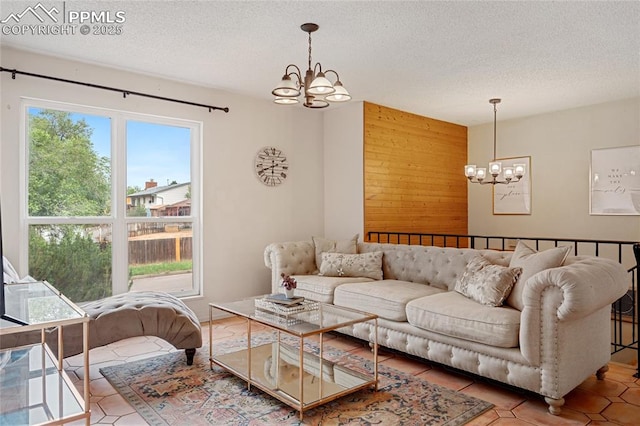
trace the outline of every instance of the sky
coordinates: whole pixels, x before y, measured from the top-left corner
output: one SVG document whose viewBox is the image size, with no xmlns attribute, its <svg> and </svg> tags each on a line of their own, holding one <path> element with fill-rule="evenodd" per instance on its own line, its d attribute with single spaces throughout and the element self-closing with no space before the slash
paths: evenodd
<svg viewBox="0 0 640 426">
<path fill-rule="evenodd" d="M 126 129 L 127 143 L 127 187 L 136 186 L 143 190 L 146 182 L 152 179 L 162 186 L 172 182 L 183 183 L 190 182 L 190 129 L 182 127 L 128 120 Z M 91 140 L 95 151 L 101 156 L 111 158 L 111 119 L 107 117 L 78 113 L 71 113 L 71 117 L 75 121 L 82 119 L 93 129 Z M 36 108 L 30 108 L 30 114 L 35 114 L 40 110 Z"/>
</svg>

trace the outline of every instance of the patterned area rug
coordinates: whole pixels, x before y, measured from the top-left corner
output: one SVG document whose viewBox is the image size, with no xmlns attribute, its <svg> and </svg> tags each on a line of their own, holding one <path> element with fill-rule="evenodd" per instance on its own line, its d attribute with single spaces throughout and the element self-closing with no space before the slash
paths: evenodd
<svg viewBox="0 0 640 426">
<path fill-rule="evenodd" d="M 249 391 L 245 382 L 215 365 L 212 370 L 209 365 L 208 349 L 203 347 L 197 351 L 193 366 L 186 366 L 184 351 L 173 353 L 135 362 L 102 368 L 101 372 L 118 391 L 150 425 L 304 425 L 440 425 L 455 426 L 464 424 L 492 407 L 490 403 L 439 386 L 383 365 L 379 365 L 379 390 L 364 389 L 304 412 L 303 422 L 299 420 L 298 412 L 254 387 Z M 363 358 L 329 347 L 327 342 L 324 351 L 326 359 L 347 361 L 348 367 L 362 371 L 371 371 L 371 363 Z M 215 353 L 228 353 L 246 346 L 246 339 L 214 344 Z M 254 336 L 253 344 L 267 342 L 269 336 Z M 305 345 L 305 350 L 317 353 L 317 347 Z"/>
</svg>

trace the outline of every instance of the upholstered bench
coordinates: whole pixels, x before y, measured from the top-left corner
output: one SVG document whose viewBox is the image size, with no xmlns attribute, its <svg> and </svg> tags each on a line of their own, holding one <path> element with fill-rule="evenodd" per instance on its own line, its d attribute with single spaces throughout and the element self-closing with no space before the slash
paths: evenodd
<svg viewBox="0 0 640 426">
<path fill-rule="evenodd" d="M 185 349 L 188 365 L 192 365 L 196 349 L 202 347 L 202 336 L 200 324 L 194 313 L 179 299 L 167 293 L 148 291 L 144 292 L 130 292 L 79 305 L 91 318 L 89 325 L 89 349 L 95 348 L 125 339 L 140 336 L 155 336 L 163 339 L 178 349 Z M 63 327 L 64 358 L 82 353 L 83 345 L 81 324 Z M 40 338 L 39 332 L 2 336 L 18 339 L 9 346 L 38 342 Z M 51 332 L 46 341 L 52 349 L 57 353 L 57 332 Z M 9 345 L 7 340 L 2 346 Z"/>
<path fill-rule="evenodd" d="M 138 336 L 155 336 L 163 339 L 178 349 L 185 349 L 188 365 L 192 364 L 196 349 L 202 347 L 202 336 L 200 324 L 194 313 L 179 299 L 167 293 L 147 291 L 143 292 L 129 292 L 80 305 L 91 318 L 89 325 L 89 347 L 94 348 L 125 339 Z M 81 327 L 76 330 L 64 330 L 64 356 L 71 356 L 82 352 Z M 79 332 L 78 338 L 68 339 L 69 334 Z"/>
</svg>

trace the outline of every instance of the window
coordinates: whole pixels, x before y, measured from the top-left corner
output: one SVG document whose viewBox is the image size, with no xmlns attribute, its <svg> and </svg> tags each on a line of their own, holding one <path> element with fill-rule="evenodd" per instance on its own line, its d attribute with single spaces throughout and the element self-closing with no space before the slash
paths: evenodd
<svg viewBox="0 0 640 426">
<path fill-rule="evenodd" d="M 88 301 L 131 290 L 162 290 L 181 296 L 200 295 L 199 187 L 200 173 L 199 163 L 201 124 L 189 121 L 156 117 L 41 101 L 25 103 L 26 127 L 26 195 L 24 200 L 28 242 L 29 274 L 38 279 L 47 280 L 75 302 Z"/>
</svg>

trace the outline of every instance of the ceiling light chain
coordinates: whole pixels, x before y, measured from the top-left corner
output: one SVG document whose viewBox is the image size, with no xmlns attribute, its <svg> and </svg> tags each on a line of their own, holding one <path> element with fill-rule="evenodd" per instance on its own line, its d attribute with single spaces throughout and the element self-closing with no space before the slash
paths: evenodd
<svg viewBox="0 0 640 426">
<path fill-rule="evenodd" d="M 319 25 L 312 23 L 306 23 L 300 26 L 302 30 L 308 33 L 308 68 L 303 76 L 299 68 L 295 64 L 290 64 L 286 67 L 284 76 L 279 84 L 272 92 L 275 97 L 274 102 L 283 105 L 295 104 L 299 102 L 298 99 L 304 88 L 304 106 L 310 108 L 324 108 L 329 106 L 329 102 L 344 102 L 349 101 L 351 97 L 347 90 L 344 88 L 337 72 L 333 70 L 322 71 L 322 65 L 318 62 L 312 68 L 312 44 L 311 33 L 319 29 Z M 325 76 L 329 73 L 335 74 L 336 79 L 335 83 L 331 83 Z M 289 72 L 290 67 L 294 67 L 296 71 Z M 297 81 L 292 80 L 292 76 L 296 77 Z"/>
<path fill-rule="evenodd" d="M 515 164 L 511 167 L 506 167 L 502 168 L 502 163 L 496 160 L 496 141 L 497 105 L 502 100 L 498 98 L 493 98 L 488 101 L 493 105 L 494 109 L 493 148 L 493 158 L 489 165 L 489 171 L 493 180 L 485 181 L 487 174 L 487 168 L 477 168 L 476 165 L 465 165 L 465 175 L 471 183 L 478 183 L 482 185 L 491 184 L 505 184 L 514 183 L 520 181 L 526 172 L 525 168 L 525 164 Z M 503 179 L 497 179 L 501 175 Z"/>
</svg>

